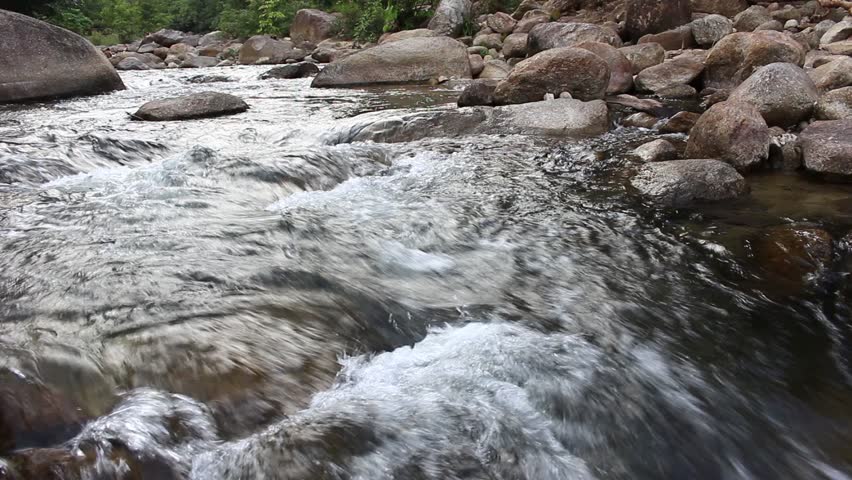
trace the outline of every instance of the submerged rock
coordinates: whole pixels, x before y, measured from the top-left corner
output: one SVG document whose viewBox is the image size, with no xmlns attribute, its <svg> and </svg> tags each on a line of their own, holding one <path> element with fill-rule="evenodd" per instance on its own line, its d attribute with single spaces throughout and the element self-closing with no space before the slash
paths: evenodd
<svg viewBox="0 0 852 480">
<path fill-rule="evenodd" d="M 833 177 L 839 177 L 847 180 L 852 179 L 852 117 L 841 120 L 827 121 L 816 121 L 802 131 L 799 138 L 803 157 L 803 164 L 808 171 Z"/>
<path fill-rule="evenodd" d="M 786 280 L 799 281 L 804 277 L 815 273 L 826 266 L 832 259 L 832 236 L 821 228 L 809 227 L 781 226 L 768 229 L 753 238 L 751 243 L 755 261 L 771 275 L 780 277 Z"/>
<path fill-rule="evenodd" d="M 568 92 L 575 98 L 582 100 L 602 99 L 609 84 L 610 74 L 608 64 L 597 55 L 587 50 L 576 48 L 558 48 L 542 52 L 518 64 L 504 81 L 500 83 L 495 92 L 497 102 L 503 104 L 514 104 L 531 102 L 542 100 L 547 93 L 557 96 L 564 92 Z"/>
<path fill-rule="evenodd" d="M 701 116 L 691 131 L 685 154 L 686 158 L 715 158 L 729 163 L 739 170 L 747 170 L 755 167 L 768 158 L 770 134 L 769 128 L 756 107 L 750 103 L 726 101 L 714 105 Z"/>
<path fill-rule="evenodd" d="M 101 52 L 81 36 L 33 18 L 4 10 L 0 10 L 0 62 L 0 102 L 22 101 L 45 98 L 95 94 L 124 89 L 124 84 L 110 63 Z"/>
<path fill-rule="evenodd" d="M 471 78 L 467 48 L 459 42 L 448 37 L 436 37 L 432 38 L 411 38 L 381 45 L 355 53 L 332 63 L 317 75 L 311 87 L 338 87 L 373 84 L 426 83 L 441 77 L 452 78 Z"/>
<path fill-rule="evenodd" d="M 150 121 L 160 121 L 183 120 L 229 115 L 243 112 L 248 109 L 248 105 L 240 98 L 232 95 L 214 92 L 203 92 L 190 95 L 152 101 L 145 104 L 133 115 L 134 119 Z"/>
<path fill-rule="evenodd" d="M 749 188 L 744 178 L 729 164 L 713 159 L 695 159 L 691 160 L 678 160 L 647 163 L 642 166 L 637 174 L 631 181 L 632 186 L 638 190 L 641 195 L 654 203 L 671 207 L 687 206 L 697 202 L 717 201 L 736 198 L 749 192 Z"/>
<path fill-rule="evenodd" d="M 810 117 L 815 104 L 819 98 L 819 94 L 814 83 L 805 71 L 799 67 L 790 63 L 773 63 L 760 68 L 730 94 L 728 101 L 742 101 L 750 103 L 756 106 L 769 126 L 790 127 Z"/>
<path fill-rule="evenodd" d="M 670 142 L 664 139 L 658 139 L 642 145 L 634 150 L 633 155 L 645 162 L 652 162 L 674 160 L 677 156 L 677 150 Z"/>
</svg>

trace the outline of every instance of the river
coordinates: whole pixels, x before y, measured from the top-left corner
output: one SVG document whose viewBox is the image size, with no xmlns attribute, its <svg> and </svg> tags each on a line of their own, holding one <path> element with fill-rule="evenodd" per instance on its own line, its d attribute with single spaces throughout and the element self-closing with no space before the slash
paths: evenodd
<svg viewBox="0 0 852 480">
<path fill-rule="evenodd" d="M 262 67 L 121 73 L 128 90 L 93 97 L 0 108 L 0 378 L 36 427 L 12 432 L 14 447 L 0 454 L 0 472 L 63 471 L 57 478 L 244 479 L 846 479 L 852 477 L 851 244 L 852 188 L 781 173 L 751 175 L 752 194 L 743 200 L 668 212 L 641 203 L 624 185 L 635 163 L 626 153 L 655 134 L 621 127 L 598 138 L 577 141 L 506 135 L 447 136 L 394 143 L 352 142 L 359 127 L 409 111 L 449 109 L 460 91 L 455 86 L 346 90 L 309 89 L 310 80 L 258 81 Z M 788 224 L 819 226 L 835 238 L 830 259 L 815 272 L 782 279 L 755 255 L 755 239 Z M 214 89 L 242 96 L 252 109 L 237 116 L 184 122 L 134 122 L 128 116 L 146 100 Z M 229 81 L 199 84 L 188 81 L 195 76 L 223 75 Z M 29 401 L 34 388 L 56 400 Z"/>
</svg>

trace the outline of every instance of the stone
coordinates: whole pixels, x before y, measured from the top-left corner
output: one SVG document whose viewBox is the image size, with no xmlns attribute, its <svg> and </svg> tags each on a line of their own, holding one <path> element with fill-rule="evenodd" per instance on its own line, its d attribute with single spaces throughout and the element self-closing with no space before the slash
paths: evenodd
<svg viewBox="0 0 852 480">
<path fill-rule="evenodd" d="M 819 98 L 819 93 L 814 83 L 805 71 L 796 65 L 789 63 L 773 63 L 760 68 L 730 94 L 727 100 L 748 102 L 756 106 L 769 126 L 790 127 L 795 125 L 811 116 L 815 104 Z"/>
<path fill-rule="evenodd" d="M 693 11 L 711 14 L 718 14 L 730 18 L 747 9 L 749 5 L 747 0 L 692 0 L 692 7 Z"/>
<path fill-rule="evenodd" d="M 0 52 L 0 102 L 13 102 L 47 98 L 53 98 L 96 94 L 125 89 L 124 84 L 110 62 L 99 50 L 81 36 L 30 17 L 0 9 Z"/>
<path fill-rule="evenodd" d="M 668 0 L 664 1 L 654 0 L 625 0 L 625 31 L 627 38 L 637 40 L 644 35 L 658 33 L 675 28 L 690 22 L 692 11 L 690 0 Z"/>
<path fill-rule="evenodd" d="M 570 47 L 585 42 L 599 42 L 609 44 L 617 48 L 622 46 L 622 42 L 617 33 L 607 28 L 585 23 L 562 23 L 552 22 L 536 25 L 530 30 L 528 40 L 528 50 L 531 55 L 550 49 Z"/>
<path fill-rule="evenodd" d="M 232 95 L 214 92 L 202 92 L 184 96 L 152 101 L 141 106 L 133 116 L 134 119 L 150 121 L 162 121 L 185 120 L 235 114 L 248 110 L 248 105 L 240 98 Z"/>
<path fill-rule="evenodd" d="M 507 58 L 522 58 L 527 56 L 527 48 L 528 34 L 524 33 L 514 33 L 509 35 L 504 39 L 502 51 L 503 56 Z"/>
<path fill-rule="evenodd" d="M 820 92 L 824 92 L 849 86 L 852 86 L 852 58 L 846 57 L 841 58 L 809 71 L 809 75 Z"/>
<path fill-rule="evenodd" d="M 770 16 L 775 20 L 779 22 L 783 23 L 790 20 L 799 20 L 802 18 L 802 14 L 799 9 L 791 5 L 787 5 L 783 8 L 770 12 Z"/>
<path fill-rule="evenodd" d="M 632 72 L 633 66 L 629 60 L 617 49 L 611 45 L 597 42 L 586 42 L 579 44 L 575 47 L 587 50 L 597 55 L 607 63 L 610 71 L 610 79 L 606 91 L 606 95 L 611 95 L 629 92 L 633 87 L 633 77 Z"/>
<path fill-rule="evenodd" d="M 822 49 L 828 52 L 833 55 L 852 56 L 852 39 L 848 40 L 826 44 L 821 46 Z"/>
<path fill-rule="evenodd" d="M 671 85 L 654 92 L 658 97 L 666 99 L 677 99 L 694 98 L 699 94 L 693 86 L 680 84 L 681 85 Z"/>
<path fill-rule="evenodd" d="M 138 58 L 134 57 L 127 57 L 118 62 L 118 64 L 114 67 L 118 70 L 128 71 L 133 70 L 149 70 L 153 67 L 151 67 Z"/>
<path fill-rule="evenodd" d="M 293 42 L 286 40 L 276 40 L 267 35 L 257 35 L 250 38 L 245 42 L 240 50 L 238 62 L 243 65 L 266 64 L 279 64 L 284 63 L 288 60 L 294 60 L 301 61 L 306 56 L 304 51 L 295 48 Z"/>
<path fill-rule="evenodd" d="M 687 85 L 697 78 L 704 70 L 704 66 L 701 62 L 690 56 L 681 56 L 652 67 L 648 68 L 639 73 L 635 79 L 635 83 L 637 90 L 655 92 L 679 85 Z"/>
<path fill-rule="evenodd" d="M 690 133 L 692 129 L 700 118 L 699 114 L 692 112 L 682 111 L 677 113 L 663 122 L 659 129 L 663 133 Z"/>
<path fill-rule="evenodd" d="M 618 95 L 612 96 L 606 98 L 607 103 L 627 107 L 639 111 L 654 114 L 664 111 L 665 106 L 657 100 L 649 98 L 644 98 L 640 99 L 631 95 L 622 94 Z"/>
<path fill-rule="evenodd" d="M 815 121 L 802 131 L 799 138 L 803 157 L 803 165 L 808 171 L 819 174 L 826 175 L 830 178 L 842 178 L 847 180 L 852 179 L 852 117 L 840 120 L 824 121 Z"/>
<path fill-rule="evenodd" d="M 486 26 L 496 33 L 498 33 L 506 35 L 512 33 L 516 25 L 516 20 L 506 13 L 498 12 L 488 16 L 486 22 Z"/>
<path fill-rule="evenodd" d="M 798 170 L 802 166 L 801 151 L 798 145 L 798 137 L 794 134 L 789 134 L 779 127 L 775 127 L 770 130 L 773 131 L 770 141 L 769 160 L 769 164 L 772 169 L 790 172 Z"/>
<path fill-rule="evenodd" d="M 692 31 L 691 25 L 685 25 L 675 29 L 655 34 L 649 34 L 640 38 L 638 44 L 651 43 L 655 43 L 659 44 L 667 51 L 689 49 L 695 47 L 696 43 Z"/>
<path fill-rule="evenodd" d="M 334 33 L 338 19 L 338 16 L 315 9 L 302 9 L 297 11 L 295 16 L 293 17 L 290 29 L 290 39 L 297 44 L 308 42 L 315 44 L 332 37 Z"/>
<path fill-rule="evenodd" d="M 488 34 L 482 34 L 475 37 L 473 43 L 474 46 L 482 47 L 488 49 L 502 49 L 503 45 L 503 36 L 498 33 L 490 33 Z"/>
<path fill-rule="evenodd" d="M 478 106 L 483 105 L 495 105 L 494 92 L 496 88 L 497 82 L 484 80 L 476 80 L 466 87 L 462 92 L 457 102 L 458 107 Z"/>
<path fill-rule="evenodd" d="M 342 59 L 359 51 L 352 42 L 343 41 L 325 40 L 319 44 L 310 57 L 319 63 L 330 63 Z"/>
<path fill-rule="evenodd" d="M 852 36 L 852 21 L 843 21 L 833 25 L 829 28 L 826 31 L 820 38 L 820 46 L 845 40 Z"/>
<path fill-rule="evenodd" d="M 137 53 L 144 54 L 148 53 L 152 53 L 152 54 L 161 46 L 153 42 L 151 42 L 142 45 L 137 49 Z"/>
<path fill-rule="evenodd" d="M 749 188 L 744 178 L 730 165 L 715 159 L 690 159 L 645 163 L 631 181 L 631 185 L 644 197 L 653 203 L 668 207 L 685 207 L 701 202 L 709 202 L 733 199 L 749 193 Z"/>
<path fill-rule="evenodd" d="M 800 67 L 804 64 L 805 52 L 801 45 L 785 34 L 772 31 L 762 31 L 750 33 L 735 33 L 725 37 L 713 47 L 705 61 L 705 71 L 704 80 L 705 86 L 716 88 L 734 88 L 750 76 L 754 71 L 763 66 L 773 63 L 782 62 L 791 63 Z"/>
<path fill-rule="evenodd" d="M 225 43 L 230 39 L 229 35 L 222 31 L 213 31 L 206 34 L 201 37 L 197 45 L 202 47 L 217 44 L 221 44 Z"/>
<path fill-rule="evenodd" d="M 205 68 L 212 67 L 216 66 L 219 62 L 216 58 L 207 56 L 201 56 L 190 54 L 189 53 L 181 64 L 181 68 Z"/>
<path fill-rule="evenodd" d="M 542 4 L 537 0 L 522 0 L 511 16 L 516 20 L 520 20 L 525 17 L 528 12 L 533 11 L 539 10 L 542 8 Z"/>
<path fill-rule="evenodd" d="M 696 20 L 692 22 L 691 27 L 694 39 L 699 46 L 706 48 L 710 48 L 723 38 L 733 32 L 733 22 L 727 18 L 721 15 L 713 14 Z"/>
<path fill-rule="evenodd" d="M 443 35 L 456 36 L 462 33 L 465 23 L 471 18 L 472 12 L 472 5 L 470 0 L 441 0 L 432 17 L 427 28 Z"/>
<path fill-rule="evenodd" d="M 494 114 L 497 126 L 492 130 L 501 133 L 583 138 L 603 134 L 609 130 L 610 125 L 608 108 L 605 102 L 600 100 L 585 102 L 574 99 L 560 99 L 527 103 L 520 105 L 511 105 L 495 108 Z"/>
<path fill-rule="evenodd" d="M 654 128 L 659 120 L 658 118 L 650 114 L 643 112 L 638 112 L 628 116 L 622 121 L 622 125 L 626 127 L 632 127 L 649 129 Z"/>
<path fill-rule="evenodd" d="M 430 29 L 415 29 L 413 30 L 407 30 L 385 34 L 379 40 L 379 45 L 412 38 L 429 37 L 436 37 L 442 35 Z"/>
<path fill-rule="evenodd" d="M 471 72 L 472 77 L 478 77 L 480 73 L 484 70 L 485 66 L 484 62 L 483 57 L 477 54 L 470 54 L 469 57 L 469 61 Z"/>
<path fill-rule="evenodd" d="M 314 63 L 308 62 L 300 62 L 302 63 L 290 64 L 276 67 L 260 75 L 260 79 L 288 79 L 303 78 L 313 76 L 319 73 L 319 69 Z"/>
<path fill-rule="evenodd" d="M 787 225 L 769 228 L 753 237 L 750 242 L 755 261 L 774 279 L 781 279 L 789 281 L 801 281 L 805 276 L 813 274 L 824 268 L 832 261 L 832 236 L 822 228 Z"/>
<path fill-rule="evenodd" d="M 550 20 L 550 16 L 545 12 L 538 10 L 527 12 L 525 15 L 515 26 L 514 33 L 528 33 L 537 25 L 544 23 L 548 23 Z"/>
<path fill-rule="evenodd" d="M 764 23 L 755 28 L 754 31 L 775 31 L 780 32 L 784 30 L 783 24 L 776 20 L 771 20 Z"/>
<path fill-rule="evenodd" d="M 736 15 L 734 18 L 734 28 L 739 32 L 752 32 L 760 25 L 773 20 L 773 19 L 768 10 L 762 6 L 754 5 Z"/>
<path fill-rule="evenodd" d="M 441 77 L 457 79 L 471 78 L 470 64 L 466 46 L 448 37 L 413 38 L 380 45 L 360 51 L 330 64 L 316 76 L 312 84 L 313 87 L 337 87 L 374 84 L 426 83 Z"/>
<path fill-rule="evenodd" d="M 632 154 L 644 162 L 653 162 L 673 160 L 677 158 L 678 153 L 676 148 L 668 141 L 664 139 L 658 139 L 644 144 L 634 150 Z"/>
<path fill-rule="evenodd" d="M 691 131 L 685 154 L 685 158 L 715 158 L 729 163 L 741 171 L 746 171 L 758 166 L 768 157 L 770 136 L 769 128 L 755 105 L 743 102 L 725 101 L 712 106 L 699 119 Z"/>
<path fill-rule="evenodd" d="M 665 59 L 665 50 L 660 44 L 651 42 L 649 43 L 642 43 L 632 46 L 623 47 L 618 49 L 632 64 L 632 73 L 635 75 L 646 69 L 662 63 Z"/>
<path fill-rule="evenodd" d="M 504 60 L 489 60 L 484 62 L 483 71 L 479 74 L 478 79 L 502 80 L 508 76 L 512 69 Z"/>
<path fill-rule="evenodd" d="M 815 109 L 815 118 L 819 120 L 839 120 L 852 118 L 852 87 L 845 87 L 827 92 L 820 97 Z"/>
<path fill-rule="evenodd" d="M 214 83 L 225 82 L 229 82 L 233 80 L 227 76 L 219 75 L 197 75 L 186 79 L 187 83 L 199 84 Z"/>
<path fill-rule="evenodd" d="M 182 32 L 168 29 L 162 29 L 150 35 L 150 39 L 154 42 L 165 47 L 169 47 L 183 41 L 186 35 Z"/>
<path fill-rule="evenodd" d="M 799 26 L 799 22 L 797 20 L 791 19 L 784 23 L 784 29 L 793 31 L 797 30 Z"/>
<path fill-rule="evenodd" d="M 607 63 L 598 56 L 587 50 L 576 48 L 559 48 L 545 51 L 527 59 L 516 66 L 505 80 L 498 85 L 495 94 L 498 104 L 512 104 L 532 102 L 540 100 L 548 93 L 558 95 L 568 91 L 573 97 L 584 101 L 603 98 L 609 83 L 610 72 Z"/>
</svg>

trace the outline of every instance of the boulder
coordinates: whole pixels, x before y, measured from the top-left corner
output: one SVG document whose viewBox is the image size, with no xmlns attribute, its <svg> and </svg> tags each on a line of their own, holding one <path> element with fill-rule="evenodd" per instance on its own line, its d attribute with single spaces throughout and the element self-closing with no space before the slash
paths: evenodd
<svg viewBox="0 0 852 480">
<path fill-rule="evenodd" d="M 470 68 L 472 77 L 476 77 L 484 70 L 485 66 L 484 61 L 482 56 L 478 54 L 469 54 L 469 60 Z"/>
<path fill-rule="evenodd" d="M 691 16 L 692 12 L 690 0 L 626 0 L 625 25 L 625 32 L 628 38 L 636 40 L 645 35 L 663 32 L 688 23 L 692 20 Z"/>
<path fill-rule="evenodd" d="M 749 5 L 747 0 L 691 0 L 693 11 L 711 14 L 718 14 L 730 18 L 747 9 Z"/>
<path fill-rule="evenodd" d="M 829 53 L 833 55 L 837 55 L 852 56 L 852 38 L 847 40 L 841 41 L 822 45 L 821 48 Z"/>
<path fill-rule="evenodd" d="M 780 22 L 776 20 L 771 20 L 764 23 L 755 28 L 754 31 L 775 31 L 780 32 L 784 30 L 784 25 Z"/>
<path fill-rule="evenodd" d="M 535 0 L 522 0 L 512 14 L 512 17 L 517 20 L 522 20 L 528 12 L 542 9 L 542 2 Z"/>
<path fill-rule="evenodd" d="M 769 166 L 774 170 L 780 170 L 790 172 L 798 170 L 802 166 L 801 151 L 798 145 L 798 135 L 788 133 L 779 127 L 772 127 L 771 134 L 769 156 Z"/>
<path fill-rule="evenodd" d="M 507 77 L 512 69 L 505 61 L 493 59 L 484 61 L 483 71 L 479 74 L 478 78 L 492 80 L 501 80 Z"/>
<path fill-rule="evenodd" d="M 665 50 L 659 43 L 641 43 L 636 45 L 624 47 L 617 49 L 632 63 L 632 73 L 635 75 L 646 69 L 662 63 L 665 59 Z"/>
<path fill-rule="evenodd" d="M 819 41 L 820 45 L 824 45 L 845 40 L 852 36 L 852 21 L 842 21 L 833 25 L 821 36 Z"/>
<path fill-rule="evenodd" d="M 827 92 L 820 97 L 815 109 L 815 118 L 819 120 L 839 120 L 852 118 L 852 87 L 845 87 Z"/>
<path fill-rule="evenodd" d="M 779 278 L 791 281 L 801 281 L 805 276 L 813 274 L 824 268 L 832 261 L 832 236 L 823 229 L 812 227 L 790 226 L 770 227 L 753 238 L 750 242 L 755 261 L 775 279 Z"/>
<path fill-rule="evenodd" d="M 654 92 L 658 97 L 666 99 L 683 99 L 696 97 L 698 93 L 696 89 L 690 85 L 684 84 L 673 84 L 665 87 Z"/>
<path fill-rule="evenodd" d="M 315 9 L 302 9 L 297 11 L 292 21 L 290 29 L 290 37 L 292 41 L 298 44 L 305 42 L 309 42 L 315 44 L 332 37 L 338 20 L 338 16 Z"/>
<path fill-rule="evenodd" d="M 532 10 L 534 11 L 527 12 L 521 20 L 519 20 L 515 27 L 514 33 L 529 33 L 535 26 L 543 23 L 547 23 L 550 21 L 550 17 L 547 13 L 540 10 Z"/>
<path fill-rule="evenodd" d="M 607 95 L 619 94 L 629 92 L 633 86 L 632 64 L 620 51 L 611 45 L 597 42 L 585 42 L 577 45 L 577 47 L 591 52 L 602 58 L 608 65 L 610 72 L 610 78 L 606 92 Z"/>
<path fill-rule="evenodd" d="M 838 59 L 807 72 L 820 92 L 824 92 L 848 86 L 852 86 L 852 58 L 846 57 L 842 57 Z"/>
<path fill-rule="evenodd" d="M 799 67 L 790 63 L 773 63 L 760 68 L 730 94 L 727 100 L 748 102 L 756 106 L 769 126 L 790 127 L 795 125 L 811 116 L 815 104 L 819 98 L 817 87 L 805 71 Z"/>
<path fill-rule="evenodd" d="M 805 52 L 801 45 L 785 34 L 772 31 L 762 31 L 750 33 L 735 33 L 727 36 L 714 46 L 705 60 L 705 72 L 704 81 L 706 86 L 716 88 L 734 88 L 750 76 L 757 69 L 765 65 L 780 62 L 791 63 L 800 67 L 804 64 Z"/>
<path fill-rule="evenodd" d="M 488 16 L 486 20 L 486 26 L 496 33 L 504 34 L 504 35 L 512 33 L 517 23 L 515 19 L 508 14 L 502 12 L 498 12 Z"/>
<path fill-rule="evenodd" d="M 473 41 L 473 46 L 482 47 L 489 50 L 492 49 L 499 50 L 503 48 L 503 38 L 502 34 L 496 33 L 487 33 L 485 34 L 481 34 L 476 36 Z"/>
<path fill-rule="evenodd" d="M 744 171 L 755 167 L 768 158 L 770 134 L 769 128 L 756 107 L 750 103 L 726 101 L 714 105 L 703 114 L 692 128 L 685 152 L 685 158 L 714 158 L 728 162 L 739 170 Z"/>
<path fill-rule="evenodd" d="M 162 29 L 149 36 L 150 40 L 165 47 L 170 47 L 175 44 L 182 42 L 186 36 L 183 32 L 167 29 Z"/>
<path fill-rule="evenodd" d="M 152 54 L 161 46 L 156 43 L 152 42 L 141 45 L 137 50 L 136 49 L 137 53 L 143 54 L 150 53 Z"/>
<path fill-rule="evenodd" d="M 250 38 L 245 42 L 240 50 L 238 62 L 243 65 L 266 64 L 279 64 L 284 63 L 288 60 L 294 60 L 301 61 L 305 56 L 305 52 L 295 48 L 293 42 L 286 40 L 280 41 L 266 35 L 258 35 Z"/>
<path fill-rule="evenodd" d="M 518 64 L 504 81 L 498 85 L 495 94 L 498 104 L 513 104 L 539 101 L 547 94 L 558 96 L 563 92 L 568 92 L 573 97 L 583 101 L 603 98 L 609 83 L 610 72 L 606 62 L 590 51 L 577 48 L 558 48 L 542 52 Z"/>
<path fill-rule="evenodd" d="M 803 157 L 803 164 L 808 171 L 833 177 L 839 177 L 847 180 L 852 179 L 852 117 L 840 120 L 826 121 L 818 121 L 811 124 L 801 132 L 799 139 Z"/>
<path fill-rule="evenodd" d="M 224 44 L 230 39 L 229 35 L 224 32 L 220 31 L 213 31 L 202 36 L 197 45 L 203 47 L 216 44 Z"/>
<path fill-rule="evenodd" d="M 126 57 L 118 62 L 118 64 L 114 67 L 118 70 L 126 71 L 137 70 L 149 70 L 153 68 L 138 58 L 134 57 Z"/>
<path fill-rule="evenodd" d="M 187 54 L 185 58 L 181 64 L 180 63 L 181 68 L 204 68 L 215 67 L 219 63 L 218 59 L 214 57 L 194 55 L 195 54 Z"/>
<path fill-rule="evenodd" d="M 632 154 L 644 162 L 653 162 L 673 160 L 677 158 L 678 153 L 676 148 L 668 141 L 664 139 L 658 139 L 644 144 L 634 150 Z"/>
<path fill-rule="evenodd" d="M 640 99 L 631 95 L 621 94 L 619 95 L 611 96 L 606 98 L 607 103 L 630 108 L 642 112 L 650 113 L 655 115 L 661 113 L 664 109 L 664 105 L 658 100 L 647 98 Z"/>
<path fill-rule="evenodd" d="M 323 63 L 330 63 L 339 60 L 355 53 L 358 51 L 353 42 L 329 40 L 325 40 L 319 44 L 312 54 L 312 58 L 318 62 Z"/>
<path fill-rule="evenodd" d="M 770 11 L 770 15 L 773 19 L 782 23 L 786 22 L 790 20 L 799 20 L 802 18 L 802 14 L 799 9 L 792 5 L 786 5 L 782 8 Z"/>
<path fill-rule="evenodd" d="M 427 28 L 440 34 L 445 35 L 455 36 L 461 33 L 465 23 L 471 16 L 472 12 L 470 0 L 441 0 L 432 17 Z"/>
<path fill-rule="evenodd" d="M 635 78 L 635 83 L 637 90 L 644 91 L 657 92 L 678 85 L 685 85 L 689 84 L 699 76 L 704 69 L 704 65 L 693 57 L 688 55 L 681 56 L 641 71 Z"/>
<path fill-rule="evenodd" d="M 631 181 L 631 185 L 644 197 L 654 203 L 670 207 L 684 207 L 700 202 L 708 202 L 732 199 L 747 194 L 749 188 L 744 178 L 730 165 L 715 159 L 693 159 L 691 160 L 679 160 L 645 163 Z"/>
<path fill-rule="evenodd" d="M 378 43 L 380 44 L 390 43 L 411 38 L 428 37 L 432 37 L 441 36 L 441 34 L 429 29 L 415 29 L 411 30 L 405 30 L 397 32 L 385 34 L 381 37 Z"/>
<path fill-rule="evenodd" d="M 605 27 L 583 23 L 560 23 L 552 22 L 537 25 L 530 30 L 528 40 L 528 50 L 531 55 L 550 49 L 569 47 L 585 42 L 595 42 L 606 43 L 618 47 L 622 46 L 621 40 L 617 33 Z"/>
<path fill-rule="evenodd" d="M 650 114 L 643 112 L 638 112 L 628 116 L 621 122 L 623 126 L 649 129 L 653 128 L 659 120 L 658 118 Z"/>
<path fill-rule="evenodd" d="M 675 29 L 655 34 L 649 34 L 640 38 L 638 44 L 651 43 L 656 43 L 660 45 L 667 51 L 689 49 L 695 47 L 696 43 L 692 31 L 691 25 L 685 25 Z"/>
<path fill-rule="evenodd" d="M 497 83 L 496 81 L 476 80 L 466 87 L 462 92 L 457 102 L 458 107 L 463 107 L 485 105 L 489 106 L 495 104 L 494 93 Z"/>
<path fill-rule="evenodd" d="M 318 74 L 320 70 L 314 63 L 308 62 L 302 62 L 294 64 L 289 64 L 277 67 L 267 71 L 260 75 L 260 79 L 291 79 L 309 77 Z"/>
<path fill-rule="evenodd" d="M 696 20 L 692 22 L 691 27 L 694 39 L 699 46 L 706 48 L 711 47 L 723 38 L 733 32 L 733 23 L 727 18 L 721 15 L 713 14 Z"/>
<path fill-rule="evenodd" d="M 522 58 L 527 56 L 527 48 L 528 34 L 524 33 L 514 33 L 504 38 L 502 52 L 503 56 L 507 58 Z"/>
<path fill-rule="evenodd" d="M 773 20 L 768 9 L 762 6 L 755 5 L 738 14 L 734 18 L 734 28 L 739 32 L 752 32 L 761 25 Z"/>
<path fill-rule="evenodd" d="M 248 109 L 248 105 L 240 98 L 232 95 L 214 92 L 202 92 L 189 95 L 152 101 L 141 106 L 133 116 L 134 119 L 150 121 L 163 121 L 184 120 L 229 115 L 243 112 Z"/>
<path fill-rule="evenodd" d="M 452 78 L 471 78 L 467 49 L 464 45 L 448 37 L 412 38 L 381 45 L 358 52 L 332 63 L 317 75 L 312 83 L 312 87 L 337 87 L 372 84 L 425 83 L 441 77 Z"/>
<path fill-rule="evenodd" d="M 495 126 L 491 131 L 502 133 L 582 138 L 599 135 L 608 131 L 610 126 L 609 113 L 606 103 L 600 100 L 585 102 L 574 99 L 559 98 L 559 99 L 498 107 L 494 109 Z"/>
<path fill-rule="evenodd" d="M 45 98 L 95 94 L 124 89 L 124 85 L 113 67 L 103 54 L 84 38 L 69 31 L 17 13 L 0 10 L 0 62 L 0 102 L 22 101 Z"/>
<path fill-rule="evenodd" d="M 690 133 L 701 116 L 697 113 L 686 111 L 682 111 L 665 120 L 659 128 L 662 133 Z"/>
</svg>

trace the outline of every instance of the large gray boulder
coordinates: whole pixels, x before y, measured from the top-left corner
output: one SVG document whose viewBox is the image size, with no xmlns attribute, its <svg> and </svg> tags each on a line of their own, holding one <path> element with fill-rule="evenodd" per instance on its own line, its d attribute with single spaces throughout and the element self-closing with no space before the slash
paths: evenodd
<svg viewBox="0 0 852 480">
<path fill-rule="evenodd" d="M 564 92 L 570 93 L 572 97 L 585 101 L 603 98 L 609 83 L 610 73 L 606 61 L 590 51 L 578 48 L 559 48 L 545 51 L 527 59 L 516 65 L 507 78 L 498 85 L 494 95 L 499 104 L 514 104 L 541 101 L 547 93 L 557 97 Z"/>
<path fill-rule="evenodd" d="M 428 28 L 440 34 L 454 36 L 461 34 L 465 22 L 470 18 L 472 2 L 469 0 L 441 0 L 432 17 L 428 25 Z"/>
<path fill-rule="evenodd" d="M 424 83 L 444 77 L 449 78 L 471 78 L 467 49 L 463 44 L 449 37 L 419 37 L 388 43 L 360 51 L 330 64 L 316 76 L 312 84 L 313 87 L 339 87 L 359 85 L 380 84 Z"/>
<path fill-rule="evenodd" d="M 290 37 L 292 41 L 297 43 L 308 42 L 315 44 L 332 37 L 335 29 L 335 25 L 338 19 L 335 15 L 314 9 L 300 9 L 296 14 L 293 19 L 290 29 Z"/>
<path fill-rule="evenodd" d="M 813 81 L 803 69 L 791 63 L 773 63 L 760 68 L 730 94 L 728 101 L 742 101 L 750 103 L 756 106 L 769 126 L 790 127 L 810 117 L 819 98 L 819 93 Z"/>
<path fill-rule="evenodd" d="M 726 36 L 713 47 L 705 61 L 705 86 L 716 88 L 734 88 L 750 76 L 754 71 L 763 66 L 773 63 L 782 62 L 791 63 L 799 67 L 803 66 L 805 58 L 805 51 L 801 45 L 789 36 L 781 32 L 769 31 L 760 31 L 751 33 L 736 33 Z"/>
<path fill-rule="evenodd" d="M 301 61 L 306 55 L 304 51 L 295 47 L 292 41 L 284 40 L 278 40 L 266 35 L 258 35 L 250 38 L 245 42 L 240 50 L 238 62 L 243 65 L 266 64 L 279 64 L 284 63 L 289 60 L 294 60 Z"/>
<path fill-rule="evenodd" d="M 535 54 L 549 49 L 571 47 L 584 42 L 599 42 L 609 44 L 617 48 L 622 46 L 622 42 L 618 34 L 609 28 L 591 24 L 581 23 L 565 23 L 551 22 L 537 25 L 530 30 L 528 38 L 528 50 L 530 54 Z"/>
<path fill-rule="evenodd" d="M 840 120 L 848 118 L 852 118 L 852 87 L 844 87 L 825 93 L 819 100 L 815 109 L 815 118 L 821 120 Z"/>
<path fill-rule="evenodd" d="M 20 14 L 0 10 L 0 71 L 0 102 L 11 102 L 45 98 L 95 94 L 124 89 L 122 81 L 109 61 L 88 41 L 78 35 L 66 30 Z"/>
<path fill-rule="evenodd" d="M 644 197 L 654 203 L 670 207 L 682 207 L 701 202 L 708 202 L 732 199 L 747 194 L 750 189 L 744 178 L 730 165 L 715 159 L 693 159 L 691 160 L 679 160 L 645 163 L 631 181 L 632 186 Z"/>
<path fill-rule="evenodd" d="M 657 33 L 672 29 L 690 22 L 692 10 L 690 0 L 626 0 L 625 31 L 628 38 L 636 40 L 645 35 Z"/>
<path fill-rule="evenodd" d="M 715 158 L 729 163 L 739 170 L 745 171 L 756 167 L 768 157 L 770 144 L 770 130 L 755 106 L 749 103 L 725 101 L 714 105 L 701 116 L 691 130 L 685 153 L 686 158 Z"/>
<path fill-rule="evenodd" d="M 799 137 L 800 145 L 803 156 L 803 162 L 806 169 L 812 172 L 847 179 L 852 178 L 852 117 L 841 120 L 829 121 L 816 121 L 803 130 Z"/>
<path fill-rule="evenodd" d="M 240 98 L 232 95 L 214 92 L 203 92 L 184 96 L 164 99 L 149 102 L 141 106 L 133 116 L 134 119 L 150 121 L 162 121 L 185 120 L 234 114 L 243 112 L 248 109 L 248 105 Z"/>
</svg>

